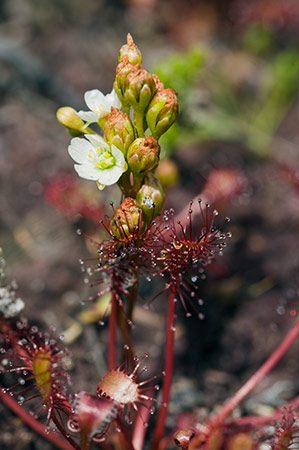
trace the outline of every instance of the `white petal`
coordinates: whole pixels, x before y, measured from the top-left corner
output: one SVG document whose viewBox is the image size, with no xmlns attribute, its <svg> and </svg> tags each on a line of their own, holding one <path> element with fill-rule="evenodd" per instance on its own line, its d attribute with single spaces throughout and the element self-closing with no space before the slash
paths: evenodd
<svg viewBox="0 0 299 450">
<path fill-rule="evenodd" d="M 107 185 L 111 185 L 115 183 L 116 183 L 123 173 L 121 168 L 117 166 L 113 166 L 112 168 L 99 171 L 98 181 L 100 184 Z"/>
<path fill-rule="evenodd" d="M 100 114 L 96 112 L 88 111 L 80 111 L 76 113 L 78 117 L 87 122 L 88 123 L 98 122 Z"/>
<path fill-rule="evenodd" d="M 105 102 L 108 108 L 110 109 L 104 109 L 110 111 L 111 107 L 112 106 L 116 108 L 120 109 L 122 105 L 116 92 L 113 88 L 111 92 L 105 96 Z"/>
<path fill-rule="evenodd" d="M 91 144 L 86 140 L 85 139 L 76 137 L 72 139 L 70 144 L 68 148 L 68 152 L 69 154 L 75 162 L 80 163 L 84 163 L 89 160 L 88 159 L 88 154 L 89 152 L 92 148 Z"/>
<path fill-rule="evenodd" d="M 96 181 L 99 177 L 99 173 L 101 171 L 89 164 L 79 165 L 75 164 L 74 167 L 79 176 L 83 178 L 88 180 L 92 180 Z"/>
<path fill-rule="evenodd" d="M 108 145 L 101 136 L 97 135 L 86 134 L 85 136 L 93 146 L 93 147 L 98 148 L 99 146 L 102 147 L 103 150 L 107 150 L 106 149 L 110 150 Z"/>
<path fill-rule="evenodd" d="M 92 89 L 94 90 L 87 91 L 84 96 L 85 102 L 89 109 L 95 112 L 99 111 L 101 110 L 105 100 L 105 97 L 103 93 L 97 89 Z"/>
<path fill-rule="evenodd" d="M 112 145 L 111 148 L 111 152 L 114 157 L 116 162 L 116 166 L 121 167 L 119 168 L 123 169 L 125 165 L 125 159 L 123 154 L 116 146 Z"/>
</svg>

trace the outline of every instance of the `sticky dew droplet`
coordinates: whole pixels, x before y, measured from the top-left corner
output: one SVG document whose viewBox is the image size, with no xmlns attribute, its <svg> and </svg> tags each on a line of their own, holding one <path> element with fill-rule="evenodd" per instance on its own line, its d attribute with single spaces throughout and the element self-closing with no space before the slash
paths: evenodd
<svg viewBox="0 0 299 450">
<path fill-rule="evenodd" d="M 156 409 L 155 408 L 153 405 L 149 410 L 149 412 L 152 416 L 154 414 Z"/>
</svg>

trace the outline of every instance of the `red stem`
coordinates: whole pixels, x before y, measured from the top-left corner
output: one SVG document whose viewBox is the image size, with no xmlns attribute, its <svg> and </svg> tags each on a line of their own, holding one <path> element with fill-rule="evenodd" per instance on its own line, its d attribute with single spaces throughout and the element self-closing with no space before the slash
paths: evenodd
<svg viewBox="0 0 299 450">
<path fill-rule="evenodd" d="M 165 364 L 165 376 L 163 385 L 162 404 L 160 409 L 158 418 L 157 423 L 155 429 L 152 447 L 152 450 L 157 450 L 159 447 L 159 443 L 163 435 L 168 410 L 168 406 L 170 398 L 170 394 L 172 379 L 173 370 L 174 350 L 174 334 L 175 315 L 176 303 L 175 299 L 176 295 L 176 291 L 173 289 L 171 289 L 169 297 L 168 306 L 167 329 L 166 341 Z"/>
<path fill-rule="evenodd" d="M 210 429 L 214 426 L 219 424 L 227 415 L 231 413 L 236 406 L 253 390 L 268 373 L 278 362 L 283 356 L 299 335 L 299 320 L 297 320 L 294 327 L 288 332 L 284 339 L 274 352 L 270 356 L 266 361 L 248 381 L 230 398 L 218 412 L 216 416 L 212 420 L 209 425 Z"/>
<path fill-rule="evenodd" d="M 109 334 L 108 355 L 108 363 L 109 371 L 110 371 L 116 368 L 116 327 L 117 313 L 116 315 L 117 309 L 117 302 L 115 296 L 115 294 L 112 290 L 111 307 L 111 311 L 109 319 Z"/>
<path fill-rule="evenodd" d="M 0 397 L 5 404 L 28 425 L 35 431 L 41 435 L 45 439 L 51 442 L 58 448 L 64 450 L 73 450 L 74 447 L 54 433 L 50 431 L 47 433 L 45 430 L 45 426 L 32 417 L 29 413 L 16 402 L 9 394 L 5 393 L 0 389 Z"/>
</svg>

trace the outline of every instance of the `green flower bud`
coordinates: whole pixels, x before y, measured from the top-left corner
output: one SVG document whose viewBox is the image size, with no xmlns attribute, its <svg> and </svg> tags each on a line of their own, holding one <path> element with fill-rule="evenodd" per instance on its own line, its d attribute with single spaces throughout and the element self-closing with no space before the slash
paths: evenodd
<svg viewBox="0 0 299 450">
<path fill-rule="evenodd" d="M 58 121 L 69 130 L 70 133 L 75 136 L 80 135 L 86 132 L 86 129 L 85 124 L 82 119 L 81 119 L 77 116 L 76 112 L 73 108 L 69 107 L 62 107 L 57 110 L 56 116 Z"/>
<path fill-rule="evenodd" d="M 150 223 L 152 219 L 158 215 L 162 208 L 164 202 L 165 196 L 164 190 L 158 180 L 153 174 L 150 173 L 146 175 L 143 186 L 140 189 L 137 194 L 136 199 L 139 205 L 141 206 L 143 214 L 143 218 L 145 222 Z"/>
<path fill-rule="evenodd" d="M 111 106 L 111 111 L 109 115 L 106 120 L 104 128 L 104 135 L 105 139 L 110 145 L 114 145 L 122 151 L 125 156 L 127 152 L 128 148 L 135 138 L 134 129 L 129 116 L 118 109 Z"/>
<path fill-rule="evenodd" d="M 134 71 L 136 68 L 141 66 L 135 66 L 128 61 L 128 57 L 126 54 L 122 59 L 122 61 L 117 65 L 116 69 L 115 80 L 113 86 L 118 96 L 122 103 L 124 108 L 129 107 L 129 104 L 125 97 L 126 83 L 127 78 L 131 71 Z"/>
<path fill-rule="evenodd" d="M 127 153 L 127 160 L 129 168 L 133 173 L 133 174 L 138 176 L 147 172 L 155 168 L 158 163 L 159 159 L 160 151 L 160 147 L 157 140 L 151 136 L 148 137 L 136 139 L 130 146 Z"/>
<path fill-rule="evenodd" d="M 124 95 L 126 100 L 133 108 L 136 113 L 143 114 L 157 90 L 155 82 L 151 74 L 147 70 L 143 69 L 140 65 L 136 65 L 132 71 L 131 70 L 126 79 L 126 87 Z"/>
<path fill-rule="evenodd" d="M 119 53 L 119 62 L 123 61 L 124 56 L 128 56 L 128 62 L 134 65 L 143 63 L 142 62 L 142 55 L 138 47 L 136 46 L 130 33 L 128 33 L 127 38 L 127 44 L 122 46 Z"/>
<path fill-rule="evenodd" d="M 178 180 L 179 176 L 179 172 L 177 164 L 172 160 L 170 159 L 165 159 L 161 161 L 160 162 L 155 172 L 155 174 L 159 180 L 162 186 L 165 188 L 169 187 L 175 184 Z"/>
<path fill-rule="evenodd" d="M 163 89 L 159 90 L 153 98 L 149 106 L 146 116 L 147 123 L 153 135 L 158 139 L 159 139 L 162 134 L 166 132 L 175 121 L 178 115 L 178 103 L 177 94 L 171 89 Z"/>
<path fill-rule="evenodd" d="M 127 238 L 131 235 L 137 233 L 140 225 L 141 217 L 141 213 L 140 208 L 136 201 L 130 197 L 126 197 L 116 211 L 114 216 L 110 223 L 110 231 L 114 234 L 116 238 L 122 240 Z"/>
</svg>

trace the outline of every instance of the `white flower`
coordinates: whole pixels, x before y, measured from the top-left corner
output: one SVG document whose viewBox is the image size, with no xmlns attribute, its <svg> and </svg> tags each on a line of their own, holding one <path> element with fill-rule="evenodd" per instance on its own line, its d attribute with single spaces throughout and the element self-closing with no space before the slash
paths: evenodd
<svg viewBox="0 0 299 450">
<path fill-rule="evenodd" d="M 79 176 L 86 179 L 96 181 L 99 189 L 103 189 L 107 185 L 111 185 L 117 182 L 123 172 L 127 170 L 127 165 L 123 153 L 116 147 L 112 144 L 111 149 L 101 136 L 95 135 L 84 135 L 88 139 L 78 138 L 73 138 L 68 149 L 70 155 L 76 163 L 74 167 Z"/>
<path fill-rule="evenodd" d="M 86 104 L 91 111 L 80 111 L 76 114 L 83 120 L 89 123 L 97 122 L 111 112 L 111 107 L 114 107 L 120 109 L 122 105 L 114 89 L 109 94 L 105 95 L 97 89 L 93 89 L 85 93 L 84 97 Z"/>
</svg>

